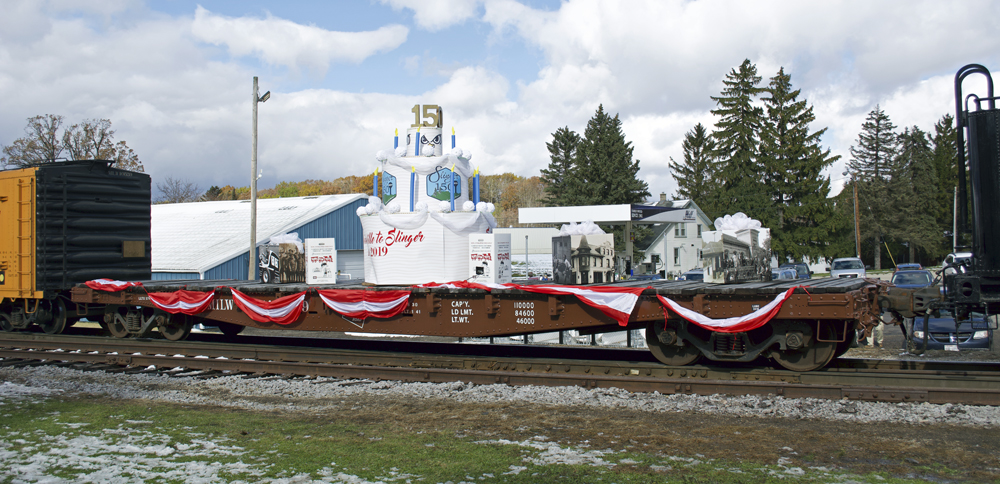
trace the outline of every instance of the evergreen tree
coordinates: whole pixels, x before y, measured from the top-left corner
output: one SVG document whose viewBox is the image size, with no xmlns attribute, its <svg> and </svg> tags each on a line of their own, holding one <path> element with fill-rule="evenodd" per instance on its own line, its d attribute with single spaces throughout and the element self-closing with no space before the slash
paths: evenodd
<svg viewBox="0 0 1000 484">
<path fill-rule="evenodd" d="M 869 114 L 862 126 L 862 130 L 855 145 L 850 148 L 852 158 L 848 165 L 853 183 L 857 183 L 859 201 L 860 229 L 862 240 L 872 240 L 874 247 L 874 269 L 881 269 L 881 249 L 886 232 L 885 228 L 892 218 L 893 204 L 890 182 L 892 178 L 892 163 L 896 158 L 898 150 L 898 138 L 891 120 L 880 107 L 876 106 Z"/>
<path fill-rule="evenodd" d="M 541 169 L 541 179 L 545 186 L 545 195 L 544 202 L 546 206 L 565 206 L 570 196 L 571 173 L 575 167 L 578 148 L 581 136 L 567 127 L 558 128 L 552 135 L 554 140 L 546 145 L 550 154 L 550 163 L 547 169 Z"/>
<path fill-rule="evenodd" d="M 762 78 L 757 75 L 756 67 L 747 59 L 739 67 L 732 70 L 723 82 L 725 86 L 719 97 L 711 97 L 719 106 L 712 113 L 720 118 L 712 135 L 718 143 L 716 153 L 719 163 L 720 200 L 717 208 L 727 214 L 742 212 L 753 218 L 762 220 L 767 219 L 766 213 L 770 207 L 761 175 L 762 171 L 759 161 L 759 133 L 762 125 L 763 109 L 754 105 L 754 99 L 763 89 L 758 86 Z"/>
<path fill-rule="evenodd" d="M 617 114 L 613 117 L 606 113 L 601 104 L 593 118 L 589 121 L 577 153 L 577 166 L 569 178 L 571 187 L 566 201 L 573 205 L 590 205 L 643 203 L 650 194 L 646 182 L 638 179 L 639 160 L 632 160 L 633 149 L 630 142 L 626 141 L 621 127 L 622 123 Z"/>
<path fill-rule="evenodd" d="M 819 141 L 826 128 L 810 133 L 809 124 L 815 120 L 812 107 L 803 100 L 797 100 L 801 90 L 792 90 L 790 76 L 781 68 L 775 77 L 771 78 L 764 101 L 767 112 L 760 135 L 760 163 L 765 185 L 774 210 L 767 212 L 770 218 L 761 222 L 772 229 L 772 252 L 782 262 L 790 258 L 796 261 L 819 257 L 826 252 L 830 234 L 835 230 L 831 201 L 828 197 L 830 189 L 830 179 L 820 173 L 839 158 L 820 146 Z"/>
<path fill-rule="evenodd" d="M 711 217 L 720 216 L 725 214 L 717 214 L 714 209 L 717 192 L 714 155 L 716 148 L 715 141 L 702 124 L 698 122 L 692 130 L 686 133 L 682 144 L 683 150 L 683 162 L 679 163 L 670 158 L 669 166 L 678 185 L 676 199 L 692 199 Z"/>
<path fill-rule="evenodd" d="M 945 234 L 939 252 L 931 255 L 934 260 L 938 260 L 950 251 L 953 243 L 954 219 L 954 205 L 955 189 L 958 184 L 956 133 L 953 115 L 947 114 L 940 119 L 934 126 L 934 133 L 931 138 L 932 146 L 932 161 L 936 175 L 937 186 L 933 192 L 927 195 L 937 196 L 938 210 L 935 215 L 940 233 Z M 965 242 L 959 240 L 960 246 Z"/>
<path fill-rule="evenodd" d="M 928 135 L 916 126 L 904 130 L 899 137 L 899 153 L 894 164 L 895 173 L 890 184 L 895 209 L 893 214 L 896 218 L 890 227 L 890 232 L 897 240 L 905 242 L 909 249 L 909 260 L 915 260 L 917 247 L 927 253 L 939 254 L 942 241 L 936 216 L 940 212 L 938 197 L 929 190 L 938 185 L 937 174 L 934 166 L 933 153 Z"/>
<path fill-rule="evenodd" d="M 633 149 L 630 142 L 625 141 L 625 137 L 621 127 L 622 123 L 617 114 L 613 117 L 604 111 L 601 104 L 595 114 L 589 121 L 577 153 L 577 164 L 570 177 L 569 196 L 566 201 L 568 205 L 591 205 L 644 203 L 650 195 L 647 183 L 637 178 L 639 167 L 639 160 L 632 160 Z M 604 231 L 613 232 L 615 237 L 615 246 L 621 248 L 621 254 L 629 261 L 633 255 L 625 253 L 624 226 L 604 227 Z M 634 227 L 633 241 L 646 236 L 645 228 Z M 634 251 L 635 260 L 642 260 L 643 254 L 639 251 Z"/>
</svg>

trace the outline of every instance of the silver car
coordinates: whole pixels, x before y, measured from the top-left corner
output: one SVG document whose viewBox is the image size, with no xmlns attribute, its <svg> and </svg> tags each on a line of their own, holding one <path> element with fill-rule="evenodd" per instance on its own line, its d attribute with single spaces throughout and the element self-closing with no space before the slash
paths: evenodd
<svg viewBox="0 0 1000 484">
<path fill-rule="evenodd" d="M 866 277 L 866 272 L 864 264 L 860 258 L 853 257 L 847 258 L 838 258 L 833 260 L 831 267 L 826 268 L 830 273 L 830 277 L 839 278 L 862 278 Z"/>
</svg>

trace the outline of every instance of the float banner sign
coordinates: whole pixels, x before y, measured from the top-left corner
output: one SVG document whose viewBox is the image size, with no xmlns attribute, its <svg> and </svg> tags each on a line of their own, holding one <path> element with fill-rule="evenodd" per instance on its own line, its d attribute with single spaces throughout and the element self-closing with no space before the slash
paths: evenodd
<svg viewBox="0 0 1000 484">
<path fill-rule="evenodd" d="M 306 238 L 304 243 L 306 270 L 306 284 L 336 284 L 337 280 L 337 254 L 335 246 L 335 238 Z"/>
</svg>

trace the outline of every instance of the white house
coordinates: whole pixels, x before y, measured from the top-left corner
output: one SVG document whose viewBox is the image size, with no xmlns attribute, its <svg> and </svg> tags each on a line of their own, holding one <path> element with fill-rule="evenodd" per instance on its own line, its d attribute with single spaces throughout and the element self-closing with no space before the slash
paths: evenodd
<svg viewBox="0 0 1000 484">
<path fill-rule="evenodd" d="M 666 193 L 661 193 L 657 206 L 680 208 L 696 211 L 696 222 L 681 222 L 660 224 L 651 226 L 653 233 L 642 241 L 637 242 L 637 247 L 644 251 L 644 258 L 639 268 L 644 273 L 658 273 L 666 277 L 675 276 L 692 269 L 702 267 L 702 255 L 703 245 L 701 236 L 703 231 L 711 230 L 712 221 L 708 217 L 693 200 L 666 200 Z"/>
</svg>

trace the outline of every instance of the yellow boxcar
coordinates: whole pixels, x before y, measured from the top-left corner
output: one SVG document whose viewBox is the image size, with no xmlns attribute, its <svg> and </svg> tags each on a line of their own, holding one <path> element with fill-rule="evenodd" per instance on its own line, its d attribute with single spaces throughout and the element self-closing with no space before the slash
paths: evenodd
<svg viewBox="0 0 1000 484">
<path fill-rule="evenodd" d="M 28 168 L 0 171 L 0 330 L 8 331 L 26 328 L 29 324 L 39 324 L 46 332 L 57 333 L 80 317 L 88 315 L 88 309 L 75 307 L 67 296 L 72 286 L 97 278 L 143 280 L 151 277 L 150 244 L 150 177 L 146 174 L 111 168 L 111 161 L 86 160 L 44 163 Z"/>
</svg>

